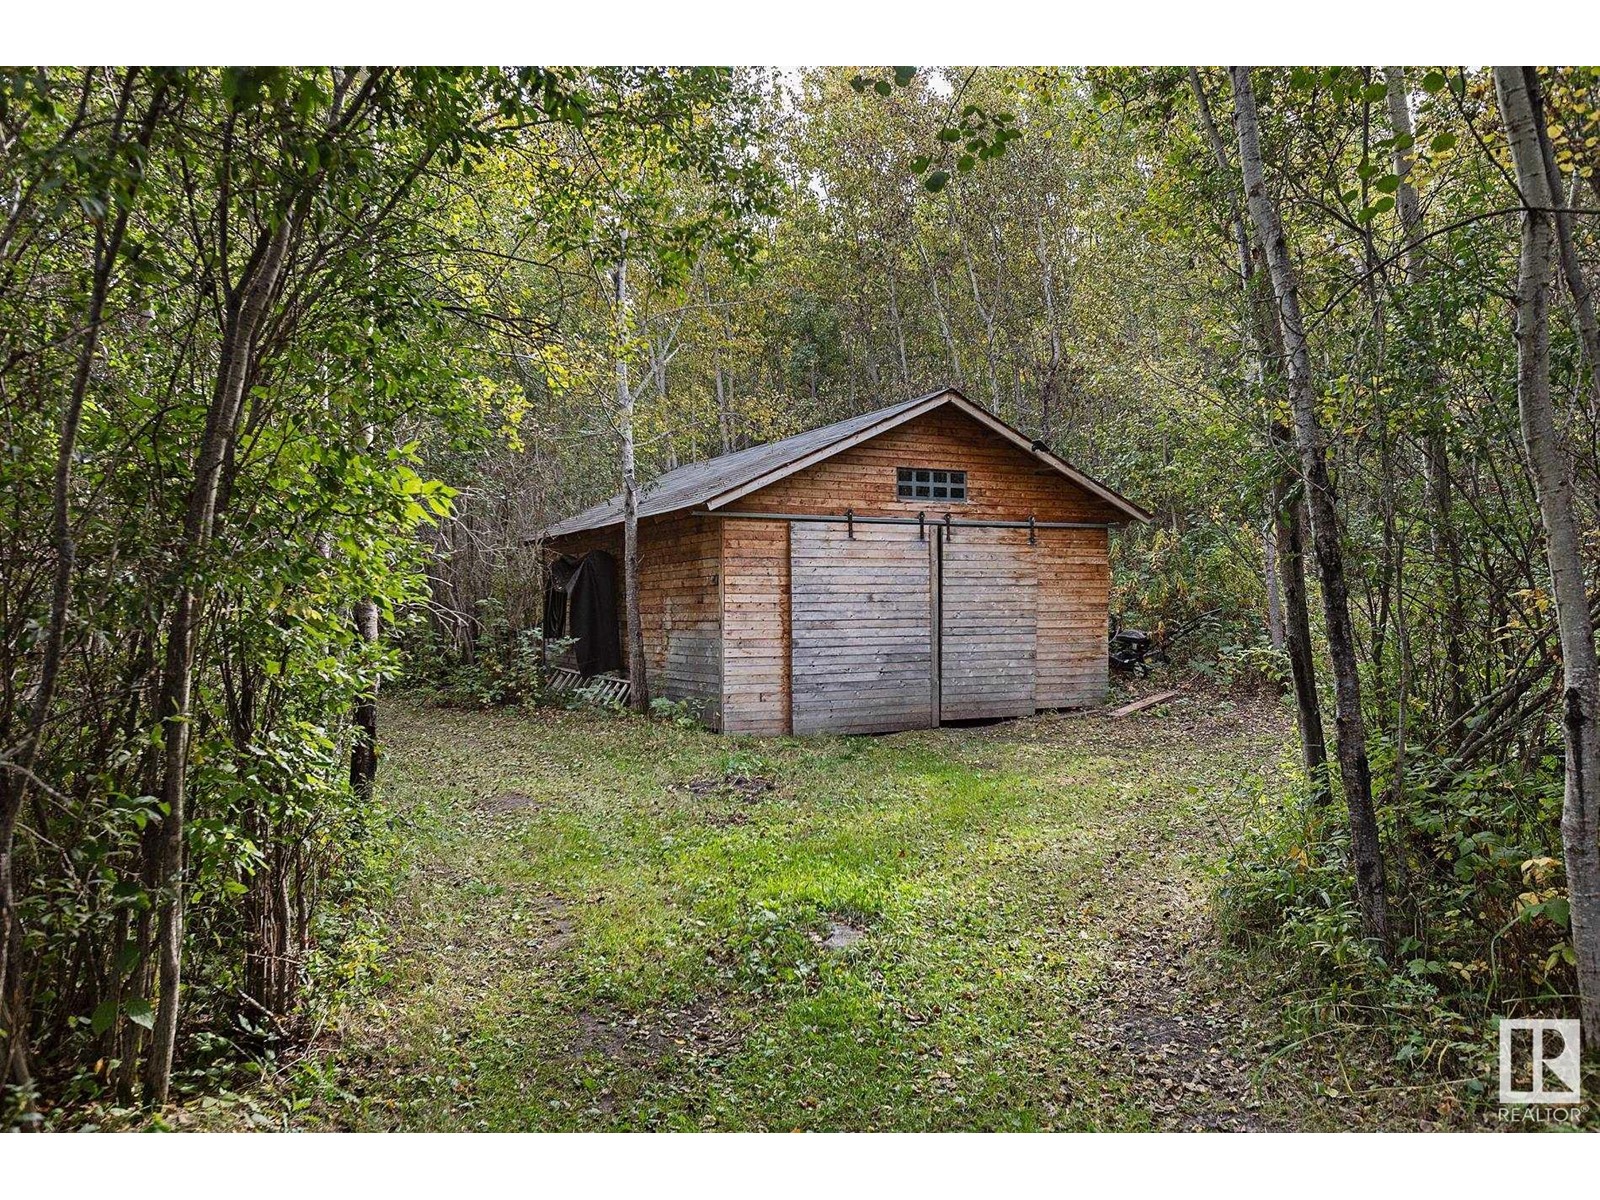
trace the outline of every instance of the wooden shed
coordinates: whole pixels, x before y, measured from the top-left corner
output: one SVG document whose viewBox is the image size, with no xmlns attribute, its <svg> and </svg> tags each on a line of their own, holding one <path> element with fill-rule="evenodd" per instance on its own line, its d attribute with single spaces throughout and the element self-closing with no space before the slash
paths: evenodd
<svg viewBox="0 0 1600 1200">
<path fill-rule="evenodd" d="M 724 731 L 765 733 L 880 732 L 1101 703 L 1107 689 L 1108 531 L 1114 525 L 1149 519 L 1144 511 L 950 388 L 789 438 L 673 470 L 642 489 L 639 508 L 641 615 L 651 694 L 690 702 L 705 722 Z M 622 562 L 622 502 L 619 496 L 542 531 L 547 556 L 574 560 L 599 550 Z"/>
</svg>

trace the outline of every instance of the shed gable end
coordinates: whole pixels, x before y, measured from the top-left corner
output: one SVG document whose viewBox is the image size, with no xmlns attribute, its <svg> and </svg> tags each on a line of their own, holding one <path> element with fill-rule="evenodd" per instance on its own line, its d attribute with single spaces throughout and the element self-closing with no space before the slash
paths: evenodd
<svg viewBox="0 0 1600 1200">
<path fill-rule="evenodd" d="M 1127 519 L 1124 513 L 954 405 L 943 405 L 721 505 L 723 510 L 826 515 L 850 509 L 861 515 L 915 516 L 919 511 L 939 520 L 948 511 L 955 520 L 1022 520 L 1031 515 L 1040 521 L 1119 523 Z M 902 498 L 899 494 L 900 472 L 904 469 L 965 473 L 960 499 Z"/>
</svg>

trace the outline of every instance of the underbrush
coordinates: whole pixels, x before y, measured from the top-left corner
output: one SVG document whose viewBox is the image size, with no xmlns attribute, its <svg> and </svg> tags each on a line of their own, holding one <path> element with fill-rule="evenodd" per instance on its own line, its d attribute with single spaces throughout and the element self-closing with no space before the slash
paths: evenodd
<svg viewBox="0 0 1600 1200">
<path fill-rule="evenodd" d="M 112 1036 L 117 1019 L 148 1028 L 149 1007 L 125 1001 L 119 1014 L 104 1005 L 72 1032 L 77 1064 L 40 1076 L 48 1101 L 40 1103 L 30 1121 L 22 1095 L 3 1096 L 0 1126 L 68 1130 L 168 1129 L 198 1126 L 283 1128 L 292 1115 L 292 1104 L 279 1110 L 264 1104 L 262 1083 L 290 1067 L 320 1040 L 329 1014 L 353 995 L 386 982 L 384 917 L 401 877 L 401 851 L 411 834 L 408 820 L 373 800 L 359 800 L 345 787 L 328 787 L 305 839 L 307 894 L 287 897 L 298 909 L 300 925 L 281 956 L 279 1002 L 270 1009 L 255 997 L 261 991 L 240 948 L 262 917 L 252 902 L 257 876 L 267 868 L 250 856 L 219 865 L 194 852 L 196 879 L 187 916 L 193 944 L 186 967 L 170 1108 L 158 1111 L 138 1102 Z M 203 838 L 214 838 L 220 820 L 201 828 Z"/>
<path fill-rule="evenodd" d="M 480 600 L 474 624 L 476 635 L 466 647 L 447 645 L 431 624 L 419 622 L 410 632 L 405 648 L 406 670 L 401 687 L 430 694 L 435 701 L 456 706 L 478 708 L 536 702 L 545 696 L 548 675 L 543 654 L 541 630 L 537 627 L 514 627 L 497 599 Z"/>
<path fill-rule="evenodd" d="M 1548 758 L 1526 773 L 1503 765 L 1450 775 L 1437 763 L 1416 763 L 1407 773 L 1408 786 L 1398 801 L 1390 788 L 1380 813 L 1395 943 L 1391 954 L 1362 936 L 1353 883 L 1343 804 L 1271 801 L 1224 867 L 1216 899 L 1219 919 L 1234 943 L 1275 973 L 1292 1018 L 1309 1038 L 1337 1024 L 1359 1024 L 1379 1034 L 1399 1066 L 1433 1078 L 1462 1080 L 1469 1095 L 1482 1095 L 1494 1061 L 1497 1017 L 1520 1015 L 1558 1016 L 1573 1011 L 1576 991 L 1558 827 L 1562 785 L 1559 759 Z"/>
</svg>

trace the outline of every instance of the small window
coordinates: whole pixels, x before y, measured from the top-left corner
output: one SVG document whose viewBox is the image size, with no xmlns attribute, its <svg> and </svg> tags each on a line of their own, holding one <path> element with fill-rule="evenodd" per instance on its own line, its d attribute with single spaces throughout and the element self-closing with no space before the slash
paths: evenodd
<svg viewBox="0 0 1600 1200">
<path fill-rule="evenodd" d="M 966 473 L 962 471 L 902 467 L 897 469 L 897 498 L 905 500 L 925 499 L 938 501 L 965 502 L 967 498 Z"/>
</svg>

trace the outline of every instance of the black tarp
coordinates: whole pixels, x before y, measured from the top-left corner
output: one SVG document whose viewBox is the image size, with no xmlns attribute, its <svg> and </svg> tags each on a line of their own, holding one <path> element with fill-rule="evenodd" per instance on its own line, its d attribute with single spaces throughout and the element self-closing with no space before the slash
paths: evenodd
<svg viewBox="0 0 1600 1200">
<path fill-rule="evenodd" d="M 547 570 L 543 624 L 541 629 L 547 642 L 567 637 L 568 608 L 568 597 L 572 577 L 579 565 L 578 559 L 563 555 L 552 561 Z"/>
<path fill-rule="evenodd" d="M 574 655 L 578 672 L 583 677 L 619 672 L 622 666 L 616 597 L 616 561 L 603 550 L 593 550 L 578 561 L 564 556 L 551 565 L 546 594 L 544 635 L 547 639 L 574 638 Z"/>
</svg>

